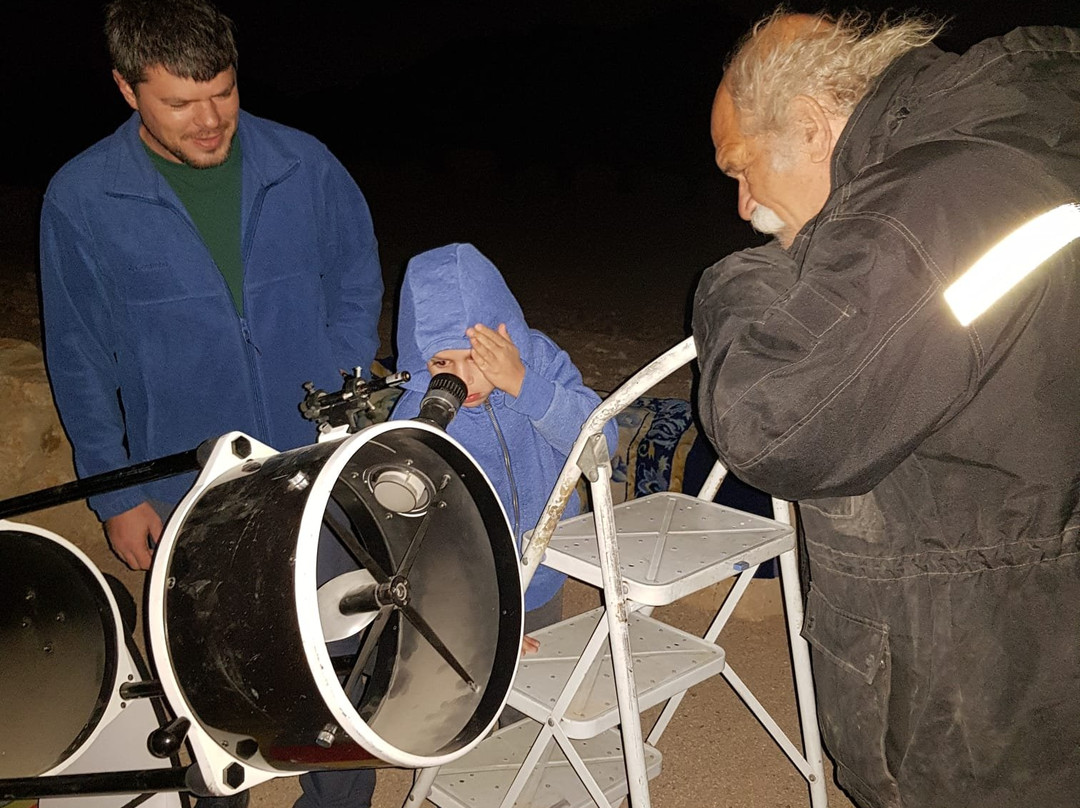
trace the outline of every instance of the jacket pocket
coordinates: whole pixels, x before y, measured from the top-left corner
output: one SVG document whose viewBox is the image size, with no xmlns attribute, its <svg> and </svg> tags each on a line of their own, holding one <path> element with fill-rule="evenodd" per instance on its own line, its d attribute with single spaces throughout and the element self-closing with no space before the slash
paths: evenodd
<svg viewBox="0 0 1080 808">
<path fill-rule="evenodd" d="M 841 610 L 829 602 L 811 584 L 802 634 L 812 647 L 814 675 L 823 740 L 837 764 L 840 783 L 867 804 L 876 806 L 899 805 L 896 783 L 889 770 L 885 754 L 888 705 L 891 687 L 891 667 L 887 626 Z"/>
<path fill-rule="evenodd" d="M 799 504 L 800 514 L 805 518 L 808 534 L 821 536 L 840 537 L 850 541 L 857 547 L 882 542 L 885 536 L 885 518 L 874 491 L 860 496 L 853 496 L 802 500 Z M 855 548 L 844 546 L 849 551 Z"/>
</svg>

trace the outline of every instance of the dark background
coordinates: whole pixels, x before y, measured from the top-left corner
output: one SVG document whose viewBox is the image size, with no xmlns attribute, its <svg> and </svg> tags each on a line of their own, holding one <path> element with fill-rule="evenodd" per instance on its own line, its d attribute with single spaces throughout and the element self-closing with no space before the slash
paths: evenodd
<svg viewBox="0 0 1080 808">
<path fill-rule="evenodd" d="M 322 138 L 346 163 L 401 159 L 440 160 L 456 150 L 483 150 L 498 158 L 498 169 L 514 171 L 536 163 L 561 167 L 595 164 L 621 168 L 642 163 L 695 174 L 710 170 L 707 116 L 723 58 L 736 38 L 773 5 L 755 0 L 738 3 L 695 0 L 559 0 L 511 2 L 436 0 L 274 3 L 251 0 L 220 0 L 220 7 L 237 22 L 241 59 L 242 101 L 249 111 L 303 128 Z M 101 1 L 7 0 L 2 45 L 7 87 L 4 181 L 43 182 L 65 160 L 114 128 L 128 113 L 111 80 L 101 29 Z M 955 50 L 1019 24 L 1080 24 L 1080 4 L 1074 0 L 1033 0 L 1027 3 L 932 0 L 921 8 L 954 18 L 941 42 Z M 876 12 L 892 6 L 876 1 L 861 5 Z M 792 8 L 812 10 L 820 4 L 797 2 Z"/>
<path fill-rule="evenodd" d="M 318 2 L 285 3 L 219 0 L 239 29 L 241 105 L 250 112 L 302 128 L 321 138 L 353 173 L 370 202 L 390 288 L 408 256 L 448 241 L 473 241 L 500 265 L 516 292 L 515 278 L 542 276 L 522 304 L 556 306 L 571 296 L 573 318 L 626 318 L 626 311 L 602 306 L 619 289 L 630 288 L 646 311 L 664 305 L 664 316 L 680 320 L 698 273 L 713 260 L 756 239 L 734 212 L 734 185 L 715 170 L 708 133 L 709 109 L 724 57 L 736 38 L 774 5 L 753 0 L 741 3 L 694 0 L 585 0 Z M 101 30 L 102 2 L 6 0 L 0 44 L 5 91 L 0 187 L 30 190 L 4 196 L 2 239 L 23 257 L 36 237 L 34 201 L 59 165 L 122 123 L 128 112 L 111 79 Z M 1034 0 L 1026 5 L 938 0 L 922 7 L 953 19 L 941 45 L 956 50 L 1020 24 L 1080 24 L 1080 0 Z M 890 6 L 875 1 L 862 7 L 878 13 Z M 798 2 L 794 10 L 816 10 L 820 5 Z M 580 301 L 600 301 L 598 311 Z"/>
</svg>

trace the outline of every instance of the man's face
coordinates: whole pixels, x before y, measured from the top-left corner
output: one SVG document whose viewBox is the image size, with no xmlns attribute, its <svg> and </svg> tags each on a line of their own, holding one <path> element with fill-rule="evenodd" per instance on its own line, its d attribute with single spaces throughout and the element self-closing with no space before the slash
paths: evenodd
<svg viewBox="0 0 1080 808">
<path fill-rule="evenodd" d="M 794 143 L 787 149 L 781 150 L 782 144 L 776 138 L 767 136 L 744 136 L 740 129 L 737 111 L 725 85 L 721 84 L 714 101 L 711 130 L 717 164 L 723 172 L 738 181 L 738 210 L 741 217 L 760 231 L 777 236 L 784 246 L 789 246 L 802 226 L 821 211 L 829 191 L 829 165 L 812 159 Z"/>
<path fill-rule="evenodd" d="M 140 136 L 150 149 L 165 159 L 197 168 L 208 168 L 222 164 L 228 156 L 238 120 L 239 104 L 235 70 L 231 67 L 205 82 L 177 77 L 159 65 L 146 70 L 145 79 L 133 88 L 115 70 L 113 76 L 125 99 L 131 107 L 139 112 L 141 120 Z"/>
<path fill-rule="evenodd" d="M 467 397 L 463 403 L 464 407 L 475 407 L 485 403 L 495 388 L 476 364 L 469 349 L 448 349 L 437 353 L 427 362 L 428 370 L 433 376 L 439 373 L 451 373 L 464 381 L 467 387 Z"/>
</svg>

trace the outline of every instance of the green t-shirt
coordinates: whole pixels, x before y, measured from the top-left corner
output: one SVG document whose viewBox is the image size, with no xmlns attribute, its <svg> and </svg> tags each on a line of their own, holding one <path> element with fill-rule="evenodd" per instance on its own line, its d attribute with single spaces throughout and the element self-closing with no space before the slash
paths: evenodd
<svg viewBox="0 0 1080 808">
<path fill-rule="evenodd" d="M 230 290 L 238 314 L 243 315 L 243 269 L 241 253 L 241 208 L 242 168 L 240 140 L 234 136 L 229 155 L 224 164 L 209 168 L 194 168 L 185 164 L 171 162 L 156 154 L 143 144 L 153 163 L 175 192 L 189 214 Z"/>
</svg>

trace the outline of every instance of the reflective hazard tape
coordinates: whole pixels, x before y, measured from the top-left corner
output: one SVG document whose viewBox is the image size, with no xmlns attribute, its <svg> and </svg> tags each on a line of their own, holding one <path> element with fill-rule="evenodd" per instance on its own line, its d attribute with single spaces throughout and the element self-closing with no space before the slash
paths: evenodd
<svg viewBox="0 0 1080 808">
<path fill-rule="evenodd" d="M 1080 235 L 1080 205 L 1069 203 L 1050 210 L 1025 223 L 988 251 L 944 292 L 944 297 L 962 326 L 967 326 L 1003 296 L 1014 286 L 1046 260 Z"/>
</svg>

